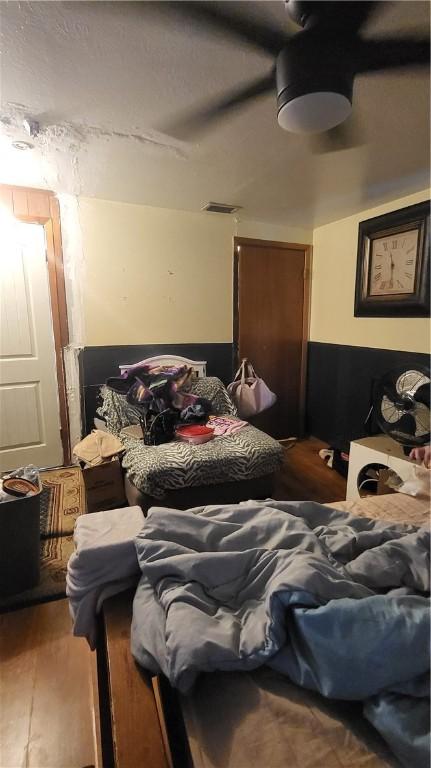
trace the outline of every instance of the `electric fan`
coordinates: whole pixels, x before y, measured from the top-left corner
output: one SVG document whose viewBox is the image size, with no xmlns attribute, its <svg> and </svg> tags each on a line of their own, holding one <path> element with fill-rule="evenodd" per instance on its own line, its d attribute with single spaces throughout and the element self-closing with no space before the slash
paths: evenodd
<svg viewBox="0 0 431 768">
<path fill-rule="evenodd" d="M 430 371 L 421 366 L 416 366 L 415 369 L 406 369 L 399 368 L 388 372 L 381 378 L 376 387 L 373 406 L 376 419 L 380 428 L 387 434 L 402 445 L 412 447 L 424 445 L 430 443 Z"/>
</svg>

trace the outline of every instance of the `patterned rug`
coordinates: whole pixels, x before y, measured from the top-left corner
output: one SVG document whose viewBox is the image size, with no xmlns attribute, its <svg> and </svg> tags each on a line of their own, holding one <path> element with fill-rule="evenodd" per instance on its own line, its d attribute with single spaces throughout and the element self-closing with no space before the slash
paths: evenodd
<svg viewBox="0 0 431 768">
<path fill-rule="evenodd" d="M 72 534 L 76 518 L 86 511 L 85 500 L 85 490 L 81 471 L 79 467 L 72 466 L 63 468 L 43 471 L 41 477 L 43 489 L 41 499 L 41 517 L 40 521 L 41 531 L 41 537 L 63 536 Z"/>
<path fill-rule="evenodd" d="M 67 562 L 73 550 L 73 530 L 76 518 L 85 512 L 85 490 L 80 467 L 67 467 L 40 472 L 42 485 L 40 526 L 41 534 L 41 564 L 39 585 L 31 589 L 5 598 L 0 598 L 0 611 L 6 611 L 65 597 L 65 579 Z"/>
</svg>

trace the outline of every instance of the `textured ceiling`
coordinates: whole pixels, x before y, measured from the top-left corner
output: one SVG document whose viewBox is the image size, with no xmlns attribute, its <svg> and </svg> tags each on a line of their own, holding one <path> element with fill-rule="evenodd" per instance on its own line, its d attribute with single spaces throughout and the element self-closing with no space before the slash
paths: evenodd
<svg viewBox="0 0 431 768">
<path fill-rule="evenodd" d="M 48 186 L 75 194 L 197 211 L 208 199 L 243 205 L 243 217 L 307 227 L 333 220 L 426 185 L 429 175 L 429 75 L 424 72 L 381 74 L 356 79 L 353 105 L 369 140 L 365 147 L 319 156 L 314 155 L 306 138 L 281 131 L 276 120 L 275 97 L 268 95 L 223 122 L 196 143 L 185 143 L 159 132 L 158 126 L 184 110 L 268 70 L 272 60 L 250 48 L 149 11 L 140 3 L 96 2 L 0 2 L 1 65 L 0 144 L 1 157 L 0 180 Z M 382 2 L 381 11 L 365 31 L 368 36 L 387 31 L 427 30 L 429 26 L 429 2 Z M 31 153 L 10 149 L 11 139 L 25 138 L 21 126 L 23 114 L 38 118 L 42 130 Z M 283 2 L 241 2 L 241 13 L 266 15 L 282 26 L 286 20 Z"/>
</svg>

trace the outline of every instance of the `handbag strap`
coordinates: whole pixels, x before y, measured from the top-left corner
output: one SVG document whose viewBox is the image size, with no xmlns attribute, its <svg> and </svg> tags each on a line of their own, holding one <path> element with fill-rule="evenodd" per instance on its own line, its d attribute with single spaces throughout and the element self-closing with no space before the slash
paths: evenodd
<svg viewBox="0 0 431 768">
<path fill-rule="evenodd" d="M 258 378 L 254 368 L 251 362 L 247 361 L 247 368 L 248 376 L 254 378 Z"/>
<path fill-rule="evenodd" d="M 240 366 L 235 375 L 234 380 L 234 381 L 241 380 L 241 383 L 244 383 L 246 374 L 245 367 L 247 360 L 245 357 L 242 361 Z"/>
<path fill-rule="evenodd" d="M 241 364 L 234 377 L 234 381 L 240 380 L 243 385 L 245 382 L 246 378 L 257 378 L 256 373 L 252 364 L 247 358 L 243 358 Z"/>
</svg>

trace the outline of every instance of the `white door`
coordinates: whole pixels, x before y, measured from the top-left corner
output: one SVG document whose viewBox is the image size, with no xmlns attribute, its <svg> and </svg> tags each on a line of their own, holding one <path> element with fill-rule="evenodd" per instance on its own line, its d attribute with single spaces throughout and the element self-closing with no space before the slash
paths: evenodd
<svg viewBox="0 0 431 768">
<path fill-rule="evenodd" d="M 0 471 L 6 471 L 31 463 L 41 467 L 61 465 L 63 461 L 60 425 L 55 353 L 46 257 L 45 234 L 42 225 L 24 223 L 12 219 L 0 221 Z"/>
</svg>

